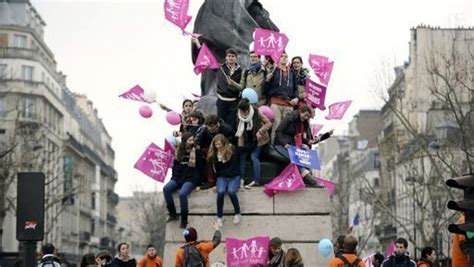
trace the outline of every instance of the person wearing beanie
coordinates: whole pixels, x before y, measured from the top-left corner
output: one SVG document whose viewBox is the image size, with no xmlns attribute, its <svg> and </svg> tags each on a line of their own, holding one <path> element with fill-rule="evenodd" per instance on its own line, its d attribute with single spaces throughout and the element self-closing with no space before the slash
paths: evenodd
<svg viewBox="0 0 474 267">
<path fill-rule="evenodd" d="M 175 259 L 175 267 L 180 267 L 185 266 L 185 250 L 190 246 L 194 246 L 199 252 L 203 261 L 204 261 L 204 266 L 208 267 L 210 266 L 209 259 L 209 254 L 220 244 L 222 236 L 217 223 L 215 221 L 212 225 L 215 230 L 214 235 L 212 241 L 197 241 L 198 235 L 196 229 L 192 227 L 190 227 L 183 231 L 183 236 L 186 242 L 184 245 L 177 249 Z"/>
<path fill-rule="evenodd" d="M 158 256 L 157 257 L 157 252 L 155 246 L 151 244 L 146 247 L 146 253 L 142 259 L 138 262 L 137 267 L 163 267 L 162 259 Z"/>
</svg>

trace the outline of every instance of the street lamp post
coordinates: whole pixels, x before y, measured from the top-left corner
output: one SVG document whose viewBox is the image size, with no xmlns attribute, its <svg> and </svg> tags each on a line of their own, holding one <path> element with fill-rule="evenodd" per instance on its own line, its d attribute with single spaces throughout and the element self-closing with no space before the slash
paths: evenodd
<svg viewBox="0 0 474 267">
<path fill-rule="evenodd" d="M 415 189 L 415 185 L 416 179 L 413 177 L 407 177 L 404 181 L 412 185 L 412 203 L 413 215 L 414 219 L 413 220 L 413 228 L 414 246 L 414 258 L 416 261 L 417 255 L 417 245 L 416 226 L 416 209 L 415 196 L 416 192 Z"/>
</svg>

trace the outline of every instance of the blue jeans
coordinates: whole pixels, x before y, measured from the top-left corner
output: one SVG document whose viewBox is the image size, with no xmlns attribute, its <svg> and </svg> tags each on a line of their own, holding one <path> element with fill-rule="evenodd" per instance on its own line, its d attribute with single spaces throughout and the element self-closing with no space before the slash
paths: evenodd
<svg viewBox="0 0 474 267">
<path fill-rule="evenodd" d="M 192 182 L 186 182 L 182 184 L 178 184 L 175 180 L 170 180 L 163 188 L 164 197 L 166 202 L 168 211 L 172 215 L 176 215 L 176 210 L 172 193 L 179 189 L 179 195 L 181 210 L 181 218 L 187 223 L 188 205 L 188 195 L 194 190 L 195 186 Z"/>
<path fill-rule="evenodd" d="M 253 181 L 258 183 L 260 178 L 260 174 L 261 166 L 259 158 L 260 150 L 260 148 L 257 144 L 252 150 L 250 153 L 251 155 L 252 166 L 253 172 Z M 241 177 L 244 178 L 245 176 L 247 155 L 249 154 L 249 151 L 240 151 L 240 169 Z"/>
<path fill-rule="evenodd" d="M 234 207 L 234 214 L 240 214 L 240 208 L 239 201 L 237 196 L 237 192 L 240 186 L 240 176 L 236 176 L 232 178 L 218 177 L 216 185 L 217 189 L 217 218 L 223 218 L 223 213 L 224 199 L 225 193 L 228 193 L 232 203 Z"/>
</svg>

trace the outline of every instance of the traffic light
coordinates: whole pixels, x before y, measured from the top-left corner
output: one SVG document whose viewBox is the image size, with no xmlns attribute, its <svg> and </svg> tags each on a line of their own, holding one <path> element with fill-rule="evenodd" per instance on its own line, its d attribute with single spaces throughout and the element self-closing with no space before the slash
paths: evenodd
<svg viewBox="0 0 474 267">
<path fill-rule="evenodd" d="M 460 200 L 452 200 L 448 201 L 447 206 L 449 209 L 464 212 L 465 216 L 465 224 L 450 224 L 448 227 L 449 232 L 453 233 L 466 235 L 467 239 L 472 239 L 474 231 L 474 174 L 468 174 L 461 177 L 451 178 L 446 181 L 446 185 L 453 188 L 462 189 L 464 192 L 464 199 Z"/>
</svg>

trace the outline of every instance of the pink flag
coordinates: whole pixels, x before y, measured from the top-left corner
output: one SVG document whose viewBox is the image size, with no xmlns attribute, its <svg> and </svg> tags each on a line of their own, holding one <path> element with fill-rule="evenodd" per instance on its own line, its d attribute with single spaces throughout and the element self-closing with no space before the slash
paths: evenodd
<svg viewBox="0 0 474 267">
<path fill-rule="evenodd" d="M 216 69 L 220 67 L 220 65 L 205 43 L 204 43 L 201 48 L 199 52 L 198 56 L 195 62 L 195 65 L 194 70 L 195 74 L 199 74 L 203 72 L 206 68 Z"/>
<path fill-rule="evenodd" d="M 365 267 L 373 267 L 373 258 L 375 254 L 376 253 L 373 253 L 371 254 L 366 257 L 362 259 L 362 261 L 365 265 Z"/>
<path fill-rule="evenodd" d="M 319 131 L 323 128 L 323 125 L 321 124 L 314 123 L 316 124 L 312 124 L 310 125 L 312 133 L 313 136 L 317 135 Z"/>
<path fill-rule="evenodd" d="M 178 26 L 183 32 L 187 25 L 190 21 L 192 17 L 188 15 L 187 14 L 189 6 L 189 0 L 165 0 L 164 5 L 165 18 L 169 21 L 177 26 Z"/>
<path fill-rule="evenodd" d="M 118 96 L 127 99 L 143 102 L 148 103 L 152 103 L 144 98 L 144 89 L 139 86 L 140 85 L 136 85 L 126 92 Z"/>
<path fill-rule="evenodd" d="M 153 143 L 151 143 L 133 167 L 139 170 L 146 175 L 159 182 L 163 182 L 167 174 L 168 170 L 172 164 L 172 159 L 169 152 L 167 152 L 159 147 Z"/>
<path fill-rule="evenodd" d="M 327 120 L 336 119 L 341 120 L 347 110 L 351 104 L 352 102 L 352 100 L 347 100 L 349 101 L 337 102 L 330 105 L 329 106 L 329 114 L 325 117 Z"/>
<path fill-rule="evenodd" d="M 269 30 L 258 28 L 255 29 L 254 45 L 254 49 L 257 54 L 262 55 L 270 55 L 277 65 L 280 60 L 281 54 L 284 52 L 289 40 L 285 34 Z"/>
<path fill-rule="evenodd" d="M 334 62 L 333 61 L 329 61 L 328 57 L 317 55 L 310 54 L 309 57 L 308 61 L 315 74 L 320 80 L 320 82 L 326 85 L 328 84 L 330 79 L 333 67 Z"/>
<path fill-rule="evenodd" d="M 305 188 L 304 183 L 298 169 L 296 165 L 290 163 L 282 172 L 269 183 L 265 185 L 264 193 L 271 197 L 280 191 L 285 192 L 290 192 Z"/>
<path fill-rule="evenodd" d="M 305 99 L 313 108 L 315 107 L 321 109 L 319 110 L 324 110 L 326 109 L 324 105 L 327 87 L 323 85 L 317 83 L 308 78 L 307 80 L 306 78 L 305 91 Z"/>
<path fill-rule="evenodd" d="M 396 246 L 394 241 L 392 240 L 389 244 L 386 250 L 385 255 L 386 258 L 392 255 L 396 250 Z"/>
<path fill-rule="evenodd" d="M 242 240 L 234 238 L 226 238 L 226 251 L 227 267 L 242 267 L 263 266 L 267 266 L 268 258 L 268 254 L 269 242 L 270 238 L 267 236 L 257 236 L 246 240 Z"/>
<path fill-rule="evenodd" d="M 316 179 L 320 185 L 324 186 L 327 190 L 330 196 L 331 195 L 333 194 L 336 187 L 336 184 L 331 181 L 316 177 Z"/>
</svg>

